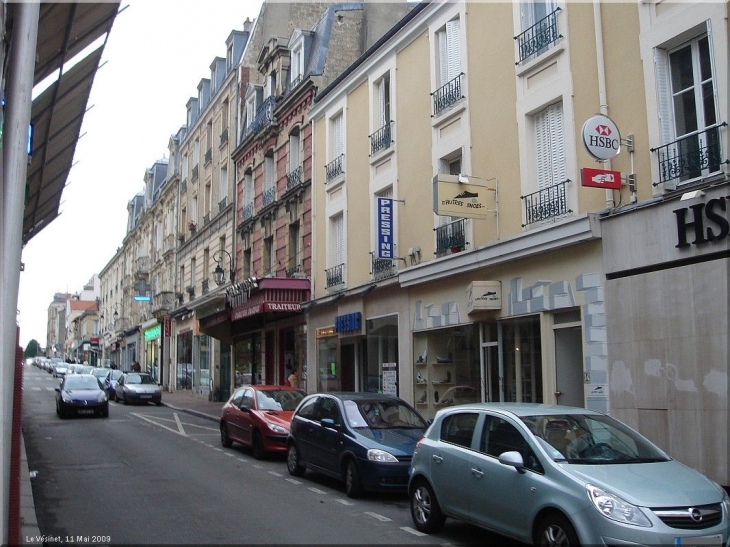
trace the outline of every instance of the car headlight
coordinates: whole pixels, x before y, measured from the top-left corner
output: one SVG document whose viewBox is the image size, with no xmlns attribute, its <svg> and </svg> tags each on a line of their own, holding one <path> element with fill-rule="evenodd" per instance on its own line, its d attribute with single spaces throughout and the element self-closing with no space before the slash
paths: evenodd
<svg viewBox="0 0 730 547">
<path fill-rule="evenodd" d="M 721 503 L 725 510 L 726 516 L 730 516 L 730 498 L 726 490 L 716 482 L 712 481 L 715 486 L 721 491 L 722 497 Z"/>
<path fill-rule="evenodd" d="M 393 455 L 386 451 L 379 449 L 369 449 L 367 452 L 367 459 L 370 461 L 383 462 L 396 463 L 399 461 Z"/>
<path fill-rule="evenodd" d="M 288 434 L 289 432 L 287 429 L 279 425 L 267 422 L 267 425 L 270 430 L 276 433 L 281 434 Z"/>
<path fill-rule="evenodd" d="M 68 403 L 72 403 L 73 401 L 72 397 L 66 393 L 64 392 L 63 391 L 61 395 L 63 402 Z"/>
<path fill-rule="evenodd" d="M 626 524 L 644 527 L 650 527 L 653 525 L 639 507 L 627 502 L 616 495 L 587 483 L 586 487 L 589 498 L 597 510 L 605 517 L 612 520 Z"/>
<path fill-rule="evenodd" d="M 108 399 L 105 393 L 102 393 L 98 396 L 97 401 L 101 403 L 102 403 L 107 401 Z"/>
</svg>

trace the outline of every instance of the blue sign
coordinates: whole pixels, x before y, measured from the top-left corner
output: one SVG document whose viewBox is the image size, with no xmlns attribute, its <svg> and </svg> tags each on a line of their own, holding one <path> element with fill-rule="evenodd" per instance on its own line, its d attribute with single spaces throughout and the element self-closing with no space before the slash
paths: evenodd
<svg viewBox="0 0 730 547">
<path fill-rule="evenodd" d="M 377 198 L 377 242 L 376 257 L 380 259 L 394 259 L 393 227 L 393 199 L 389 198 Z"/>
<path fill-rule="evenodd" d="M 351 313 L 335 317 L 335 331 L 338 332 L 360 331 L 362 326 L 362 317 L 360 312 Z"/>
</svg>

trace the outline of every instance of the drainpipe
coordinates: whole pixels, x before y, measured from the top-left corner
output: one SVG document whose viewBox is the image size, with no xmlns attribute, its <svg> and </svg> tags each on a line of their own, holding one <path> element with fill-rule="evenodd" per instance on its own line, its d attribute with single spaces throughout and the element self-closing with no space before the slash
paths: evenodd
<svg viewBox="0 0 730 547">
<path fill-rule="evenodd" d="M 600 0 L 593 0 L 593 9 L 597 63 L 597 71 L 599 95 L 599 110 L 601 115 L 608 116 L 608 111 L 606 85 L 605 60 L 604 54 L 601 11 Z M 606 188 L 606 206 L 609 210 L 614 208 L 613 190 Z M 611 170 L 611 161 L 607 160 L 604 164 L 605 168 Z"/>
</svg>

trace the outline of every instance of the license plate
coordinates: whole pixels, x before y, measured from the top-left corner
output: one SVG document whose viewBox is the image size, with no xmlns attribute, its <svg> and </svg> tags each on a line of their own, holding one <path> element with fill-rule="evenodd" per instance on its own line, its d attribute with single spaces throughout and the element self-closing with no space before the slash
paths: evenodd
<svg viewBox="0 0 730 547">
<path fill-rule="evenodd" d="M 140 398 L 147 399 L 149 399 L 153 397 L 150 395 L 141 395 Z"/>
<path fill-rule="evenodd" d="M 79 410 L 78 413 L 81 414 L 93 414 L 94 412 L 94 410 L 92 409 L 86 409 L 82 410 Z"/>
<path fill-rule="evenodd" d="M 675 546 L 709 547 L 722 546 L 722 536 L 718 534 L 719 535 L 708 536 L 686 537 L 679 537 L 675 538 Z"/>
</svg>

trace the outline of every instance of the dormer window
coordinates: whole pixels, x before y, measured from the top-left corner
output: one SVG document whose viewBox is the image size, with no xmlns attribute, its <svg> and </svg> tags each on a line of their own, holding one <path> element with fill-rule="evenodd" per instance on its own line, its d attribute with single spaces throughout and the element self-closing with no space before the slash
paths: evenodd
<svg viewBox="0 0 730 547">
<path fill-rule="evenodd" d="M 232 69 L 233 57 L 233 43 L 229 44 L 229 45 L 227 49 L 226 60 L 226 67 L 228 73 Z"/>
</svg>

